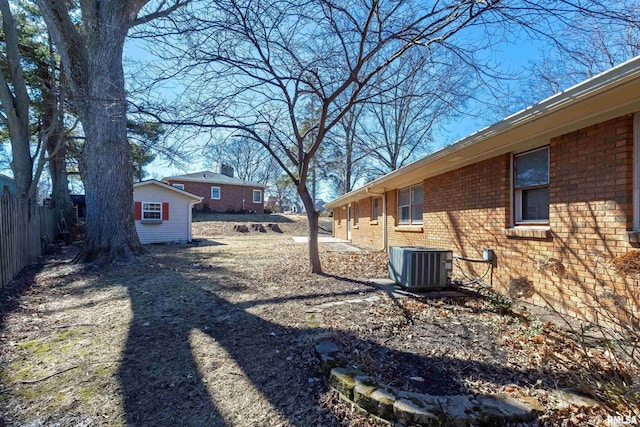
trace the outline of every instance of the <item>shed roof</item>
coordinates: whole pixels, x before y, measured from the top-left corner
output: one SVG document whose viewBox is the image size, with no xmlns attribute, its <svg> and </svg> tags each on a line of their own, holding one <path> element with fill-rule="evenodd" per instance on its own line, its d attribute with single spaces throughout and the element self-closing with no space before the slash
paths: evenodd
<svg viewBox="0 0 640 427">
<path fill-rule="evenodd" d="M 224 184 L 258 187 L 264 188 L 266 186 L 260 183 L 248 181 L 228 176 L 223 174 L 210 171 L 202 171 L 199 172 L 162 178 L 163 181 L 174 180 L 193 182 L 198 182 L 216 184 Z"/>
<path fill-rule="evenodd" d="M 137 188 L 151 185 L 158 186 L 164 189 L 176 192 L 193 200 L 193 203 L 198 203 L 202 201 L 202 197 L 183 190 L 181 190 L 171 185 L 154 179 L 142 181 L 140 182 L 134 183 L 134 189 Z"/>
<path fill-rule="evenodd" d="M 387 174 L 327 203 L 326 208 L 332 208 L 392 189 L 399 188 L 416 183 L 428 178 L 506 153 L 522 151 L 547 144 L 551 138 L 564 134 L 613 118 L 640 111 L 640 55 L 555 95 L 505 118 L 423 158 Z"/>
</svg>

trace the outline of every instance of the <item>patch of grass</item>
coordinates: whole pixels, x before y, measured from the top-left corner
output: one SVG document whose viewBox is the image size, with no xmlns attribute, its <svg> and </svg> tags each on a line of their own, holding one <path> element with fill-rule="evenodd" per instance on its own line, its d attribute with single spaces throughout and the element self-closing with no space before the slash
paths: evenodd
<svg viewBox="0 0 640 427">
<path fill-rule="evenodd" d="M 79 394 L 81 400 L 85 403 L 89 404 L 93 403 L 96 399 L 101 397 L 104 395 L 103 388 L 104 388 L 102 384 L 92 384 L 87 386 L 80 389 Z"/>
<path fill-rule="evenodd" d="M 28 380 L 34 379 L 35 377 L 32 366 L 25 366 L 24 363 L 18 362 L 13 362 L 9 367 L 9 368 L 0 372 L 0 383 L 9 384 L 17 381 Z"/>
<path fill-rule="evenodd" d="M 64 352 L 71 349 L 81 340 L 79 337 L 82 333 L 82 331 L 75 329 L 70 329 L 54 336 L 48 341 L 44 341 L 41 339 L 32 340 L 16 344 L 18 347 L 29 351 L 32 355 L 40 357 L 44 359 L 51 359 L 51 352 L 58 351 Z"/>
</svg>

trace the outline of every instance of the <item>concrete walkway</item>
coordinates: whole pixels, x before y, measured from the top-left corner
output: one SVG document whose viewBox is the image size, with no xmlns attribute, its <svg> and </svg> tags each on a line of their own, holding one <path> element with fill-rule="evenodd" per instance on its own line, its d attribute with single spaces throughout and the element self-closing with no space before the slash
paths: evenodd
<svg viewBox="0 0 640 427">
<path fill-rule="evenodd" d="M 353 245 L 347 240 L 338 239 L 333 237 L 327 236 L 318 236 L 318 243 L 324 243 L 329 245 L 329 251 L 342 252 L 354 252 L 361 251 L 361 249 Z M 308 236 L 291 236 L 295 243 L 308 243 Z"/>
<path fill-rule="evenodd" d="M 351 243 L 347 240 L 343 240 L 328 236 L 318 236 L 318 242 L 321 243 Z M 307 243 L 308 241 L 308 236 L 292 236 L 292 239 L 297 243 Z"/>
</svg>

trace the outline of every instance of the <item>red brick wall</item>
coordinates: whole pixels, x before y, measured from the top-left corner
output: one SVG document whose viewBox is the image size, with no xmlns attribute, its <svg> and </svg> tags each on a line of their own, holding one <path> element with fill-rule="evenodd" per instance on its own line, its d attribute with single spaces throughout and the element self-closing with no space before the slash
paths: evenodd
<svg viewBox="0 0 640 427">
<path fill-rule="evenodd" d="M 333 212 L 333 219 L 334 223 L 333 232 L 334 237 L 345 240 L 347 239 L 347 213 L 346 206 L 340 206 L 342 207 L 335 208 Z"/>
<path fill-rule="evenodd" d="M 262 197 L 264 200 L 264 189 L 257 187 L 244 186 L 224 184 L 216 184 L 175 180 L 169 180 L 169 184 L 184 184 L 184 190 L 193 194 L 204 197 L 202 202 L 194 205 L 196 209 L 203 209 L 205 205 L 211 210 L 217 212 L 227 212 L 256 211 L 256 213 L 264 213 L 264 202 L 253 203 L 253 189 L 261 190 L 263 194 Z M 215 200 L 211 199 L 211 187 L 220 187 L 220 200 Z M 242 199 L 246 200 L 243 208 Z"/>
<path fill-rule="evenodd" d="M 493 276 L 493 286 L 505 294 L 514 279 L 525 279 L 533 285 L 536 293 L 529 301 L 540 305 L 547 303 L 561 310 L 593 319 L 597 315 L 590 307 L 602 305 L 606 294 L 615 291 L 633 299 L 637 311 L 638 287 L 616 275 L 607 262 L 632 248 L 625 238 L 626 232 L 632 228 L 633 138 L 633 115 L 627 115 L 552 139 L 549 143 L 550 169 L 550 231 L 547 237 L 536 237 L 530 233 L 520 237 L 507 236 L 511 221 L 511 187 L 510 182 L 511 154 L 502 155 L 424 180 L 424 210 L 422 227 L 397 227 L 396 189 L 387 193 L 388 246 L 428 246 L 446 248 L 466 257 L 481 257 L 483 247 L 494 249 L 498 260 Z M 355 243 L 376 248 L 383 236 L 361 220 L 361 228 L 352 232 L 352 239 Z M 551 271 L 538 266 L 551 258 L 558 259 L 565 273 Z M 461 267 L 477 276 L 485 272 L 484 264 L 463 263 Z M 360 202 L 368 206 L 368 198 Z"/>
</svg>

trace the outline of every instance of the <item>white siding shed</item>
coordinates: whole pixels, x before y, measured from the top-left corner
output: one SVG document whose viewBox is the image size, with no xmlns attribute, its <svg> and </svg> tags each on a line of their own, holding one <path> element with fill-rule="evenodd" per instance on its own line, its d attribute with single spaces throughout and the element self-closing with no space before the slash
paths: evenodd
<svg viewBox="0 0 640 427">
<path fill-rule="evenodd" d="M 202 198 L 192 194 L 156 180 L 148 180 L 134 184 L 134 211 L 135 227 L 142 244 L 172 242 L 185 243 L 191 241 L 192 205 L 201 202 Z"/>
</svg>

